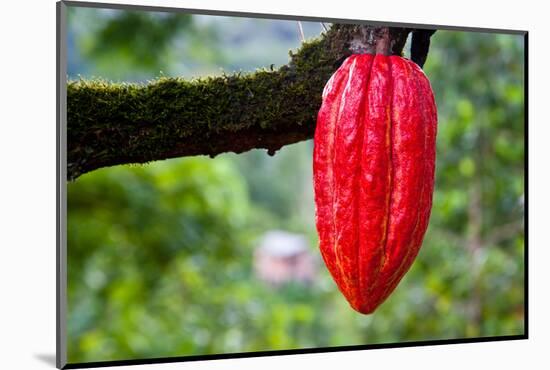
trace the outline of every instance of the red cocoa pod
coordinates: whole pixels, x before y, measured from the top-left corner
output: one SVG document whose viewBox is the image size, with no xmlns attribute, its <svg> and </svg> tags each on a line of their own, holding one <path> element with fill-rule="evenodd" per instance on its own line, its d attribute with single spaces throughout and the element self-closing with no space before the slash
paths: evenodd
<svg viewBox="0 0 550 370">
<path fill-rule="evenodd" d="M 434 182 L 437 115 L 435 102 L 429 81 L 423 72 L 415 63 L 398 56 L 359 54 L 349 56 L 326 84 L 315 130 L 313 168 L 316 211 L 316 224 L 320 242 L 320 250 L 326 265 L 340 290 L 354 309 L 365 314 L 371 313 L 388 297 L 411 266 L 421 246 L 431 211 Z"/>
</svg>

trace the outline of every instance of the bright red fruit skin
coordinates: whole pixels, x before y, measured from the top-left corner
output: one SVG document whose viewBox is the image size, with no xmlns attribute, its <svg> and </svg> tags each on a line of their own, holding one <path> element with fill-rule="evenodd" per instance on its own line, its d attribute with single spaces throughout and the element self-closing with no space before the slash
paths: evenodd
<svg viewBox="0 0 550 370">
<path fill-rule="evenodd" d="M 412 264 L 420 249 L 430 216 L 434 183 L 437 116 L 435 101 L 429 81 L 421 69 L 413 62 L 398 56 L 359 54 L 348 57 L 324 87 L 322 105 L 318 114 L 314 142 L 313 170 L 316 211 L 316 224 L 320 242 L 320 250 L 326 265 L 340 290 L 354 309 L 365 314 L 371 313 L 390 295 Z"/>
</svg>

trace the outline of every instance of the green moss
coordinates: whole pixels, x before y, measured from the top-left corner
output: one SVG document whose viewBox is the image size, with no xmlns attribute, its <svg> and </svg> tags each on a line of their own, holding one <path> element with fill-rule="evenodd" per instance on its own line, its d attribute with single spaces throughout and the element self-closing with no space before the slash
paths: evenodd
<svg viewBox="0 0 550 370">
<path fill-rule="evenodd" d="M 348 54 L 346 39 L 349 35 L 346 26 L 335 25 L 321 38 L 304 43 L 296 53 L 290 53 L 290 63 L 276 70 L 263 68 L 248 74 L 226 75 L 189 80 L 163 77 L 144 84 L 114 83 L 103 80 L 82 80 L 70 81 L 67 86 L 68 140 L 68 177 L 71 179 L 96 168 L 123 163 L 141 163 L 154 160 L 186 155 L 206 154 L 213 155 L 229 150 L 239 152 L 255 148 L 265 148 L 273 152 L 283 145 L 312 137 L 323 88 L 330 76 Z"/>
</svg>

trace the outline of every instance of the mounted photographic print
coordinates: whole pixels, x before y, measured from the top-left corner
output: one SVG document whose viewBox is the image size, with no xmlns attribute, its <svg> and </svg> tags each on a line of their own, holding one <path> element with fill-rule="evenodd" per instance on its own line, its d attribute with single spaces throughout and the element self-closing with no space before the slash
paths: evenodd
<svg viewBox="0 0 550 370">
<path fill-rule="evenodd" d="M 58 368 L 69 368 L 364 349 L 527 338 L 526 281 L 527 150 L 526 79 L 527 32 L 291 16 L 90 3 L 59 2 L 58 7 Z"/>
</svg>

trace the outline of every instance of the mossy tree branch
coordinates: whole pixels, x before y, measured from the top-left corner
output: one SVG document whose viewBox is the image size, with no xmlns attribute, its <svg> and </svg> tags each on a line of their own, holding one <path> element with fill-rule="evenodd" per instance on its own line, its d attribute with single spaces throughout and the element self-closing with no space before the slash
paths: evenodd
<svg viewBox="0 0 550 370">
<path fill-rule="evenodd" d="M 68 122 L 67 137 L 68 179 L 75 179 L 82 174 L 103 167 L 128 163 L 140 163 L 169 158 L 196 155 L 215 155 L 229 151 L 240 153 L 255 148 L 266 148 L 271 155 L 285 145 L 311 138 L 314 132 L 317 112 L 321 103 L 321 93 L 326 82 L 347 56 L 353 53 L 378 53 L 401 55 L 407 37 L 411 29 L 348 25 L 335 25 L 316 41 L 307 42 L 291 56 L 290 63 L 276 70 L 262 69 L 250 74 L 239 74 L 191 80 L 176 78 L 161 78 L 145 84 L 118 84 L 101 81 L 71 81 L 67 87 L 67 106 Z"/>
</svg>

